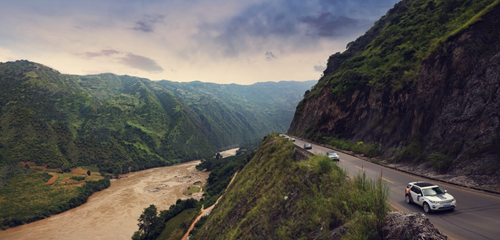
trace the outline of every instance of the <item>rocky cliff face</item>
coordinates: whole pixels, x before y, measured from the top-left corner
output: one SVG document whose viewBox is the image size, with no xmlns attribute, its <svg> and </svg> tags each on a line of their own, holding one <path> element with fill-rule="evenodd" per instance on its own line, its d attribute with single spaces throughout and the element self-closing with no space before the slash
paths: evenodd
<svg viewBox="0 0 500 240">
<path fill-rule="evenodd" d="M 480 19 L 458 33 L 449 37 L 427 57 L 421 63 L 416 80 L 395 91 L 381 90 L 370 84 L 359 85 L 339 96 L 331 93 L 335 85 L 327 84 L 314 96 L 304 99 L 299 105 L 289 132 L 305 137 L 320 136 L 334 136 L 355 141 L 380 142 L 383 158 L 391 158 L 398 154 L 401 160 L 412 160 L 416 163 L 433 161 L 435 169 L 442 173 L 449 172 L 467 175 L 481 183 L 500 182 L 491 177 L 499 176 L 500 164 L 500 34 L 500 5 L 492 5 Z M 337 53 L 329 59 L 329 67 L 324 73 L 334 73 L 344 59 Z M 320 83 L 327 80 L 321 78 Z"/>
</svg>

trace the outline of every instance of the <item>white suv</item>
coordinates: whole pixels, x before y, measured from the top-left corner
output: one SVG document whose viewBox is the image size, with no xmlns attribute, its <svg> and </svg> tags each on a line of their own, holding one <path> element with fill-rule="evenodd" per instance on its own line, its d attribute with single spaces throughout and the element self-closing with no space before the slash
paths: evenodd
<svg viewBox="0 0 500 240">
<path fill-rule="evenodd" d="M 447 191 L 442 189 L 437 185 L 425 182 L 412 182 L 407 185 L 405 193 L 405 201 L 409 204 L 413 202 L 423 207 L 424 210 L 427 214 L 433 211 L 450 210 L 455 209 L 456 205 L 456 201 L 453 196 L 447 193 Z"/>
</svg>

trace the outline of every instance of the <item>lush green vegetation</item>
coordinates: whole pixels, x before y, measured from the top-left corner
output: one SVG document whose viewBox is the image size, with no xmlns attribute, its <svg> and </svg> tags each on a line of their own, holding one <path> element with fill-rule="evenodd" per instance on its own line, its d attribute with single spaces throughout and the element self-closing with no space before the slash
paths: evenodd
<svg viewBox="0 0 500 240">
<path fill-rule="evenodd" d="M 294 109 L 304 90 L 312 86 L 312 82 L 288 82 L 255 84 L 250 86 L 195 83 L 153 82 L 147 79 L 109 74 L 82 76 L 64 75 L 43 65 L 26 61 L 0 63 L 0 171 L 10 172 L 18 162 L 34 162 L 38 165 L 46 164 L 48 168 L 59 168 L 65 171 L 78 166 L 97 166 L 101 171 L 115 175 L 148 168 L 169 165 L 195 159 L 210 158 L 215 152 L 225 148 L 251 143 L 272 132 L 286 130 L 290 123 Z M 1 176 L 3 185 L 12 174 Z"/>
<path fill-rule="evenodd" d="M 389 208 L 387 187 L 383 185 L 381 181 L 372 181 L 361 175 L 350 180 L 344 171 L 327 157 L 315 156 L 306 161 L 297 162 L 293 160 L 295 148 L 291 142 L 279 137 L 275 134 L 267 137 L 253 158 L 240 172 L 233 183 L 226 192 L 218 205 L 206 219 L 204 225 L 200 226 L 191 239 L 254 239 L 264 236 L 271 239 L 330 239 L 332 231 L 342 227 L 345 231 L 341 239 L 381 239 L 383 220 Z"/>
<path fill-rule="evenodd" d="M 179 214 L 165 223 L 165 228 L 157 239 L 159 240 L 166 239 L 164 240 L 173 239 L 182 239 L 182 238 L 198 215 L 200 214 L 200 210 L 193 208 L 189 209 L 186 209 Z"/>
<path fill-rule="evenodd" d="M 380 91 L 393 93 L 402 89 L 414 86 L 417 79 L 419 69 L 423 60 L 429 57 L 429 55 L 445 42 L 465 29 L 473 23 L 481 20 L 481 16 L 499 2 L 495 0 L 403 0 L 397 4 L 384 16 L 364 35 L 360 37 L 355 41 L 348 44 L 348 48 L 345 52 L 332 55 L 329 61 L 338 63 L 338 68 L 323 77 L 320 81 L 306 97 L 307 98 L 317 95 L 326 85 L 332 86 L 332 93 L 336 96 L 340 96 L 356 88 L 370 87 Z"/>
<path fill-rule="evenodd" d="M 284 131 L 289 126 L 295 106 L 304 91 L 311 86 L 312 82 L 297 83 L 289 82 L 255 84 L 250 86 L 193 83 L 155 82 L 141 78 L 108 74 L 81 76 L 65 75 L 43 65 L 27 61 L 0 63 L 0 187 L 9 187 L 25 175 L 31 166 L 39 170 L 49 169 L 53 172 L 68 173 L 73 167 L 86 166 L 87 176 L 73 176 L 72 181 L 88 180 L 93 172 L 100 171 L 102 176 L 111 176 L 149 168 L 170 165 L 196 159 L 210 159 L 216 151 L 251 143 L 274 131 Z M 57 208 L 66 210 L 68 206 L 75 206 L 84 198 L 71 201 L 75 193 L 68 191 L 65 197 L 57 200 L 54 204 L 58 206 L 66 200 L 66 205 Z M 16 225 L 45 215 L 39 215 L 14 218 Z M 85 196 L 88 191 L 84 190 L 77 196 Z M 47 210 L 47 212 L 61 212 L 58 210 Z M 31 164 L 22 166 L 21 162 Z M 86 184 L 82 189 L 92 185 Z M 6 222 L 5 227 L 12 223 Z"/>
<path fill-rule="evenodd" d="M 72 176 L 71 179 L 78 181 L 86 180 L 85 179 L 85 177 L 79 176 Z"/>
<path fill-rule="evenodd" d="M 209 177 L 207 181 L 207 185 L 204 190 L 204 196 L 205 198 L 203 203 L 206 208 L 214 204 L 221 195 L 222 195 L 236 172 L 243 168 L 248 161 L 253 157 L 255 153 L 254 151 L 246 153 L 239 151 L 236 156 L 218 159 L 209 159 L 204 161 L 200 164 L 195 167 L 199 170 L 203 170 L 210 171 Z"/>
<path fill-rule="evenodd" d="M 173 228 L 177 223 L 182 228 L 184 228 L 186 224 L 181 223 L 186 223 L 193 214 L 190 210 L 194 209 L 194 212 L 199 212 L 202 204 L 193 198 L 185 200 L 178 199 L 175 205 L 171 205 L 169 209 L 158 212 L 155 205 L 151 205 L 147 208 L 144 211 L 138 219 L 139 230 L 134 233 L 132 239 L 136 240 L 143 239 L 157 239 L 161 235 L 167 237 L 174 232 L 176 232 Z M 168 224 L 166 223 L 177 216 L 181 216 Z M 183 213 L 187 215 L 179 215 L 189 208 L 190 212 Z"/>
<path fill-rule="evenodd" d="M 275 132 L 286 132 L 290 124 L 294 114 L 296 105 L 302 98 L 302 93 L 313 86 L 316 81 L 298 82 L 277 82 L 257 83 L 252 85 L 246 86 L 234 84 L 225 85 L 197 82 L 181 83 L 166 81 L 159 81 L 159 85 L 169 90 L 184 102 L 196 113 L 201 116 L 204 123 L 223 123 L 222 126 L 213 126 L 218 128 L 222 127 L 228 130 L 220 133 L 214 131 L 210 133 L 218 139 L 230 138 L 237 142 L 244 144 L 252 143 L 256 140 L 260 140 L 263 136 Z M 238 127 L 239 124 L 244 127 Z M 219 114 L 222 110 L 223 114 Z"/>
<path fill-rule="evenodd" d="M 93 181 L 88 181 L 81 187 L 75 184 L 66 184 L 62 182 L 63 174 L 52 173 L 59 181 L 49 184 L 47 184 L 53 176 L 45 172 L 30 170 L 25 173 L 12 177 L 7 185 L 0 187 L 0 228 L 4 229 L 42 219 L 80 205 L 86 202 L 89 196 L 93 193 L 108 187 L 110 183 L 109 179 L 100 177 L 101 180 Z M 66 179 L 71 179 L 68 175 Z M 96 175 L 94 179 L 99 177 Z"/>
<path fill-rule="evenodd" d="M 224 158 L 212 158 L 204 161 L 195 167 L 200 170 L 211 171 L 208 181 L 205 187 L 204 199 L 199 202 L 193 199 L 183 200 L 179 199 L 174 205 L 170 206 L 169 211 L 163 211 L 158 214 L 155 206 L 153 205 L 145 209 L 138 221 L 140 230 L 134 233 L 133 239 L 154 239 L 158 237 L 158 239 L 176 239 L 182 237 L 196 217 L 202 205 L 206 208 L 214 204 L 219 197 L 223 194 L 234 174 L 244 166 L 252 157 L 255 152 L 248 150 L 253 148 L 251 144 L 250 147 L 243 147 L 238 150 L 235 156 Z M 189 195 L 189 190 L 183 194 Z M 161 224 L 166 222 L 165 227 Z M 198 187 L 189 187 L 195 188 L 199 191 Z"/>
<path fill-rule="evenodd" d="M 346 140 L 340 139 L 336 137 L 319 137 L 315 139 L 315 140 L 321 143 L 324 143 L 336 148 L 344 150 L 351 151 L 355 153 L 362 154 L 369 157 L 375 157 L 380 155 L 380 146 L 378 142 L 372 143 L 365 143 L 361 141 L 357 142 Z"/>
<path fill-rule="evenodd" d="M 190 186 L 184 193 L 186 195 L 192 195 L 194 193 L 200 192 L 201 188 L 199 187 L 194 186 Z"/>
<path fill-rule="evenodd" d="M 199 222 L 196 222 L 193 229 L 191 230 L 190 235 L 190 236 L 194 235 L 198 234 L 197 233 L 206 222 L 208 218 L 208 216 L 206 215 L 204 216 L 203 216 L 197 221 Z"/>
<path fill-rule="evenodd" d="M 365 34 L 349 44 L 344 52 L 331 55 L 324 75 L 313 89 L 305 94 L 304 98 L 298 105 L 296 115 L 297 124 L 292 127 L 293 134 L 368 156 L 375 156 L 380 150 L 389 161 L 405 161 L 417 164 L 425 162 L 441 174 L 463 163 L 455 160 L 466 154 L 478 153 L 470 159 L 485 153 L 492 153 L 492 148 L 483 146 L 491 144 L 483 142 L 473 147 L 467 147 L 474 144 L 473 140 L 451 139 L 443 143 L 432 142 L 436 133 L 445 130 L 436 128 L 438 120 L 451 115 L 449 110 L 437 111 L 446 105 L 451 109 L 450 99 L 451 93 L 465 86 L 466 79 L 478 79 L 474 77 L 457 76 L 454 72 L 460 72 L 464 65 L 471 66 L 471 62 L 456 64 L 459 60 L 451 55 L 461 51 L 482 58 L 489 59 L 495 50 L 489 48 L 496 45 L 486 43 L 483 39 L 496 39 L 493 33 L 480 33 L 475 30 L 487 25 L 496 27 L 495 23 L 473 25 L 485 20 L 497 18 L 492 10 L 498 11 L 499 0 L 403 0 L 398 3 Z M 329 105 L 339 107 L 331 112 L 340 113 L 335 115 L 327 113 L 315 120 L 306 109 L 322 108 L 318 106 L 312 106 L 313 102 L 320 105 L 320 101 L 329 101 Z M 416 90 L 418 78 L 436 82 L 435 89 L 432 82 L 418 85 L 424 89 Z M 431 109 L 435 98 L 447 99 L 445 103 L 435 103 L 437 109 Z M 467 37 L 468 42 L 462 39 L 460 44 L 455 44 L 460 36 Z M 426 123 L 417 122 L 417 111 Z M 359 143 L 365 139 L 376 140 L 380 143 L 367 142 Z M 430 65 L 441 66 L 432 70 L 428 69 Z M 466 29 L 472 35 L 461 35 Z M 477 93 L 464 93 L 463 96 L 470 96 Z M 428 106 L 422 106 L 423 102 L 429 102 Z M 336 126 L 331 126 L 331 122 L 337 122 Z M 433 126 L 434 130 L 429 130 L 428 126 Z M 455 98 L 459 103 L 464 101 Z M 446 85 L 438 85 L 444 81 Z"/>
</svg>

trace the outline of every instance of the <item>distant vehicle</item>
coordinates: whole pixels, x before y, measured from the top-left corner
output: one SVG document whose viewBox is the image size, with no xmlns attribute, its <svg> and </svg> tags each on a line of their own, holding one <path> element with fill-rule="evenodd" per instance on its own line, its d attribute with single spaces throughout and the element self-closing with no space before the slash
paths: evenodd
<svg viewBox="0 0 500 240">
<path fill-rule="evenodd" d="M 452 195 L 447 193 L 447 191 L 442 189 L 437 185 L 425 182 L 410 182 L 407 186 L 405 192 L 405 200 L 407 204 L 415 203 L 423 207 L 425 213 L 430 213 L 433 211 L 450 210 L 454 210 L 456 206 L 456 201 Z"/>
<path fill-rule="evenodd" d="M 304 144 L 304 149 L 312 149 L 312 145 L 308 143 Z"/>
<path fill-rule="evenodd" d="M 295 138 L 291 138 L 291 141 L 294 142 L 295 142 Z"/>
<path fill-rule="evenodd" d="M 334 161 L 339 161 L 340 159 L 339 155 L 335 152 L 327 152 L 327 156 Z"/>
</svg>

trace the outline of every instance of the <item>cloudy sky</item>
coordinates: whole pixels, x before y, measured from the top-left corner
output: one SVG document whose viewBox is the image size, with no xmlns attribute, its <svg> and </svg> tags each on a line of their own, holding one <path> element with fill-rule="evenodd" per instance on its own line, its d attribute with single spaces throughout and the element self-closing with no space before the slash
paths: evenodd
<svg viewBox="0 0 500 240">
<path fill-rule="evenodd" d="M 318 80 L 326 65 L 326 61 L 331 54 L 344 51 L 346 44 L 365 32 L 398 1 L 394 0 L 0 0 L 0 62 L 25 59 L 46 65 L 63 73 L 83 75 L 109 72 L 121 75 L 129 75 L 148 78 L 154 80 L 192 81 L 197 80 L 207 82 L 249 84 L 256 82 L 288 80 Z"/>
</svg>

